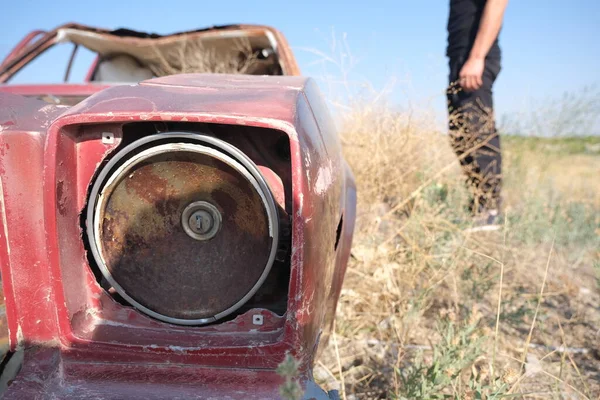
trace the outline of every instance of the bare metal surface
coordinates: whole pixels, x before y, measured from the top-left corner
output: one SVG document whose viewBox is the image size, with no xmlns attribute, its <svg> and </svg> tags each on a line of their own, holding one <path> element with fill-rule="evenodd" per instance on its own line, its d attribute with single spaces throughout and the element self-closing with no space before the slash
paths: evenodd
<svg viewBox="0 0 600 400">
<path fill-rule="evenodd" d="M 260 314 L 255 314 L 257 315 L 253 315 L 253 324 L 256 325 L 263 325 L 264 321 L 264 317 Z"/>
<path fill-rule="evenodd" d="M 135 306 L 150 315 L 172 323 L 199 324 L 209 322 L 226 315 L 243 305 L 262 283 L 272 263 L 274 220 L 270 215 L 268 204 L 274 202 L 269 193 L 262 190 L 255 178 L 237 161 L 215 149 L 191 143 L 169 143 L 151 147 L 131 157 L 110 174 L 98 196 L 98 201 L 94 209 L 93 240 L 97 246 L 99 266 L 107 279 L 120 294 Z M 212 205 L 221 217 L 218 233 L 208 240 L 201 241 L 189 235 L 182 223 L 182 217 L 190 205 L 199 202 Z"/>
</svg>

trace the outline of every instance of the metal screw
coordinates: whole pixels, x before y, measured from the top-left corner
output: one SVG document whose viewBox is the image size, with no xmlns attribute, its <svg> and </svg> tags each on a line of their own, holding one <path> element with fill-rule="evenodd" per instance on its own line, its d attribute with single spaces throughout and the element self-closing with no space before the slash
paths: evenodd
<svg viewBox="0 0 600 400">
<path fill-rule="evenodd" d="M 113 144 L 115 140 L 114 133 L 110 132 L 103 132 L 102 135 L 102 143 L 105 144 Z"/>
<path fill-rule="evenodd" d="M 259 314 L 255 314 L 257 315 L 253 315 L 253 324 L 256 325 L 263 325 L 264 321 L 264 319 L 263 315 Z"/>
</svg>

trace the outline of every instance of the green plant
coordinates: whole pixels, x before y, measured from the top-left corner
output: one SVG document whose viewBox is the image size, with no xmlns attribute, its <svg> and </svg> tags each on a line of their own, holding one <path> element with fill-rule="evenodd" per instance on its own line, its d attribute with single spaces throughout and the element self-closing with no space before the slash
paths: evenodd
<svg viewBox="0 0 600 400">
<path fill-rule="evenodd" d="M 299 375 L 298 367 L 299 363 L 293 356 L 288 353 L 282 362 L 278 366 L 276 373 L 284 378 L 284 383 L 280 386 L 279 391 L 283 400 L 299 400 L 302 398 L 303 392 L 302 388 L 297 380 Z"/>
<path fill-rule="evenodd" d="M 472 294 L 474 299 L 480 301 L 484 298 L 495 285 L 497 280 L 496 269 L 495 270 L 496 265 L 492 262 L 486 262 L 483 264 L 473 264 L 465 268 L 461 274 L 461 279 L 464 283 L 466 287 Z"/>
<path fill-rule="evenodd" d="M 441 340 L 434 345 L 432 351 L 432 356 L 426 360 L 422 350 L 407 368 L 401 369 L 396 367 L 396 373 L 400 378 L 401 384 L 398 393 L 392 393 L 392 397 L 399 400 L 418 399 L 445 399 L 449 398 L 462 399 L 471 394 L 476 398 L 494 399 L 507 390 L 506 383 L 498 384 L 493 378 L 491 385 L 476 379 L 472 374 L 463 382 L 464 373 L 473 366 L 476 360 L 483 352 L 483 348 L 486 338 L 478 335 L 476 323 L 466 324 L 456 324 L 450 321 L 438 323 L 438 332 Z"/>
</svg>

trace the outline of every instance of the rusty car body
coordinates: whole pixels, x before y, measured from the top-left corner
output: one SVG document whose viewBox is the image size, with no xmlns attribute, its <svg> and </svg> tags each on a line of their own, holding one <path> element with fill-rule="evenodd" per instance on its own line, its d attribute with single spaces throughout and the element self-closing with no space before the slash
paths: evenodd
<svg viewBox="0 0 600 400">
<path fill-rule="evenodd" d="M 5 398 L 132 399 L 265 399 L 278 398 L 283 379 L 275 370 L 289 352 L 298 362 L 298 376 L 305 398 L 334 398 L 336 393 L 322 391 L 312 378 L 313 364 L 331 329 L 350 252 L 356 209 L 356 192 L 353 176 L 342 155 L 340 142 L 331 116 L 314 80 L 302 76 L 284 37 L 272 27 L 243 25 L 225 26 L 163 36 L 121 29 L 110 31 L 68 23 L 50 32 L 32 32 L 0 63 L 0 261 L 5 310 L 0 325 L 6 350 L 1 364 L 0 389 Z M 65 43 L 73 48 L 62 82 L 47 84 L 11 84 L 11 78 L 48 49 Z M 83 82 L 68 82 L 73 57 L 81 46 L 97 54 Z"/>
</svg>

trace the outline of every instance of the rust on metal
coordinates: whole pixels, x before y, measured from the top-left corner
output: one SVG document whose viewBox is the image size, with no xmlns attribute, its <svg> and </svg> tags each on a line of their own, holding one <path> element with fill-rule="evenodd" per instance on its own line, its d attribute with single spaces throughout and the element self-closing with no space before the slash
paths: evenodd
<svg viewBox="0 0 600 400">
<path fill-rule="evenodd" d="M 174 318 L 191 319 L 208 318 L 231 307 L 250 291 L 263 272 L 268 261 L 271 241 L 265 209 L 260 196 L 246 178 L 226 163 L 206 155 L 187 152 L 173 152 L 156 155 L 123 172 L 122 176 L 109 188 L 105 189 L 107 200 L 101 214 L 101 246 L 106 265 L 113 277 L 132 298 L 151 310 Z M 181 221 L 184 210 L 190 203 L 204 201 L 215 206 L 223 217 L 222 225 L 217 235 L 208 241 L 198 241 L 186 234 Z"/>
<path fill-rule="evenodd" d="M 0 92 L 0 218 L 0 258 L 11 350 L 27 345 L 23 367 L 3 397 L 8 398 L 90 398 L 165 398 L 170 396 L 216 398 L 276 398 L 281 380 L 274 371 L 288 352 L 299 361 L 300 384 L 312 382 L 311 372 L 318 349 L 327 342 L 348 260 L 356 211 L 356 186 L 342 154 L 333 124 L 312 80 L 288 77 L 235 79 L 229 76 L 177 76 L 177 81 L 163 78 L 135 86 L 125 85 L 97 89 L 100 93 L 68 109 Z M 263 171 L 272 170 L 280 179 L 268 172 L 265 177 L 291 220 L 281 231 L 291 234 L 288 257 L 281 257 L 282 273 L 261 287 L 266 298 L 283 299 L 284 317 L 269 314 L 271 300 L 246 302 L 246 312 L 234 319 L 207 327 L 176 326 L 148 318 L 144 313 L 115 301 L 98 284 L 86 262 L 96 260 L 91 243 L 80 243 L 82 233 L 90 239 L 89 186 L 105 180 L 93 178 L 122 153 L 116 146 L 130 140 L 141 141 L 159 131 L 171 141 L 178 130 L 211 134 L 210 138 L 223 140 L 247 155 Z M 172 258 L 161 265 L 172 275 L 197 273 L 186 261 L 204 268 L 198 260 L 180 258 L 181 243 L 172 240 L 176 235 L 163 234 L 163 247 L 141 249 L 151 256 L 161 250 Z M 114 217 L 122 219 L 124 240 L 131 221 L 139 221 L 146 209 L 157 214 L 170 204 L 147 195 L 136 206 L 125 204 Z M 224 258 L 239 250 L 252 235 L 241 231 L 225 245 Z M 197 283 L 191 275 L 172 279 L 174 291 L 188 290 L 184 285 Z M 172 180 L 149 164 L 148 183 L 161 185 L 159 178 Z M 235 211 L 217 203 L 225 223 L 236 224 L 230 217 Z M 229 282 L 235 285 L 239 266 L 225 264 L 221 270 L 234 276 Z M 147 128 L 149 123 L 178 124 L 167 131 Z M 102 143 L 102 132 L 113 132 L 117 143 L 110 145 Z M 279 152 L 275 141 L 283 135 L 290 152 Z M 340 216 L 344 218 L 337 251 L 333 248 Z M 195 240 L 186 235 L 197 249 L 212 243 Z M 117 183 L 127 192 L 126 173 Z M 167 196 L 173 188 L 169 185 L 156 193 Z M 118 130 L 132 123 L 140 131 Z M 74 87 L 60 84 L 64 95 Z M 146 264 L 129 263 L 143 272 Z M 144 184 L 134 188 L 144 194 Z M 150 267 L 157 265 L 157 259 L 150 259 Z M 204 294 L 193 291 L 192 299 Z M 109 200 L 111 191 L 103 192 Z"/>
<path fill-rule="evenodd" d="M 21 45 L 16 47 L 0 65 L 0 83 L 6 82 L 22 68 L 46 50 L 58 43 L 68 42 L 85 47 L 97 54 L 100 59 L 117 53 L 131 55 L 146 64 L 151 65 L 157 60 L 163 60 L 181 52 L 186 52 L 190 44 L 199 43 L 199 50 L 205 49 L 212 62 L 218 59 L 226 64 L 246 63 L 248 56 L 253 61 L 250 69 L 243 68 L 238 72 L 260 75 L 300 75 L 299 67 L 285 37 L 277 30 L 268 26 L 243 24 L 212 27 L 208 28 L 165 35 L 160 35 L 121 29 L 112 31 L 78 24 L 66 24 L 47 32 L 36 31 L 26 37 Z M 197 57 L 197 51 L 191 51 L 179 61 L 185 65 Z M 240 47 L 247 47 L 254 52 L 254 48 L 265 50 L 251 55 L 244 50 L 240 53 Z M 92 81 L 98 65 L 94 64 L 88 75 L 88 81 Z M 37 41 L 26 40 L 34 34 L 41 36 Z M 180 68 L 176 73 L 192 72 Z"/>
</svg>

